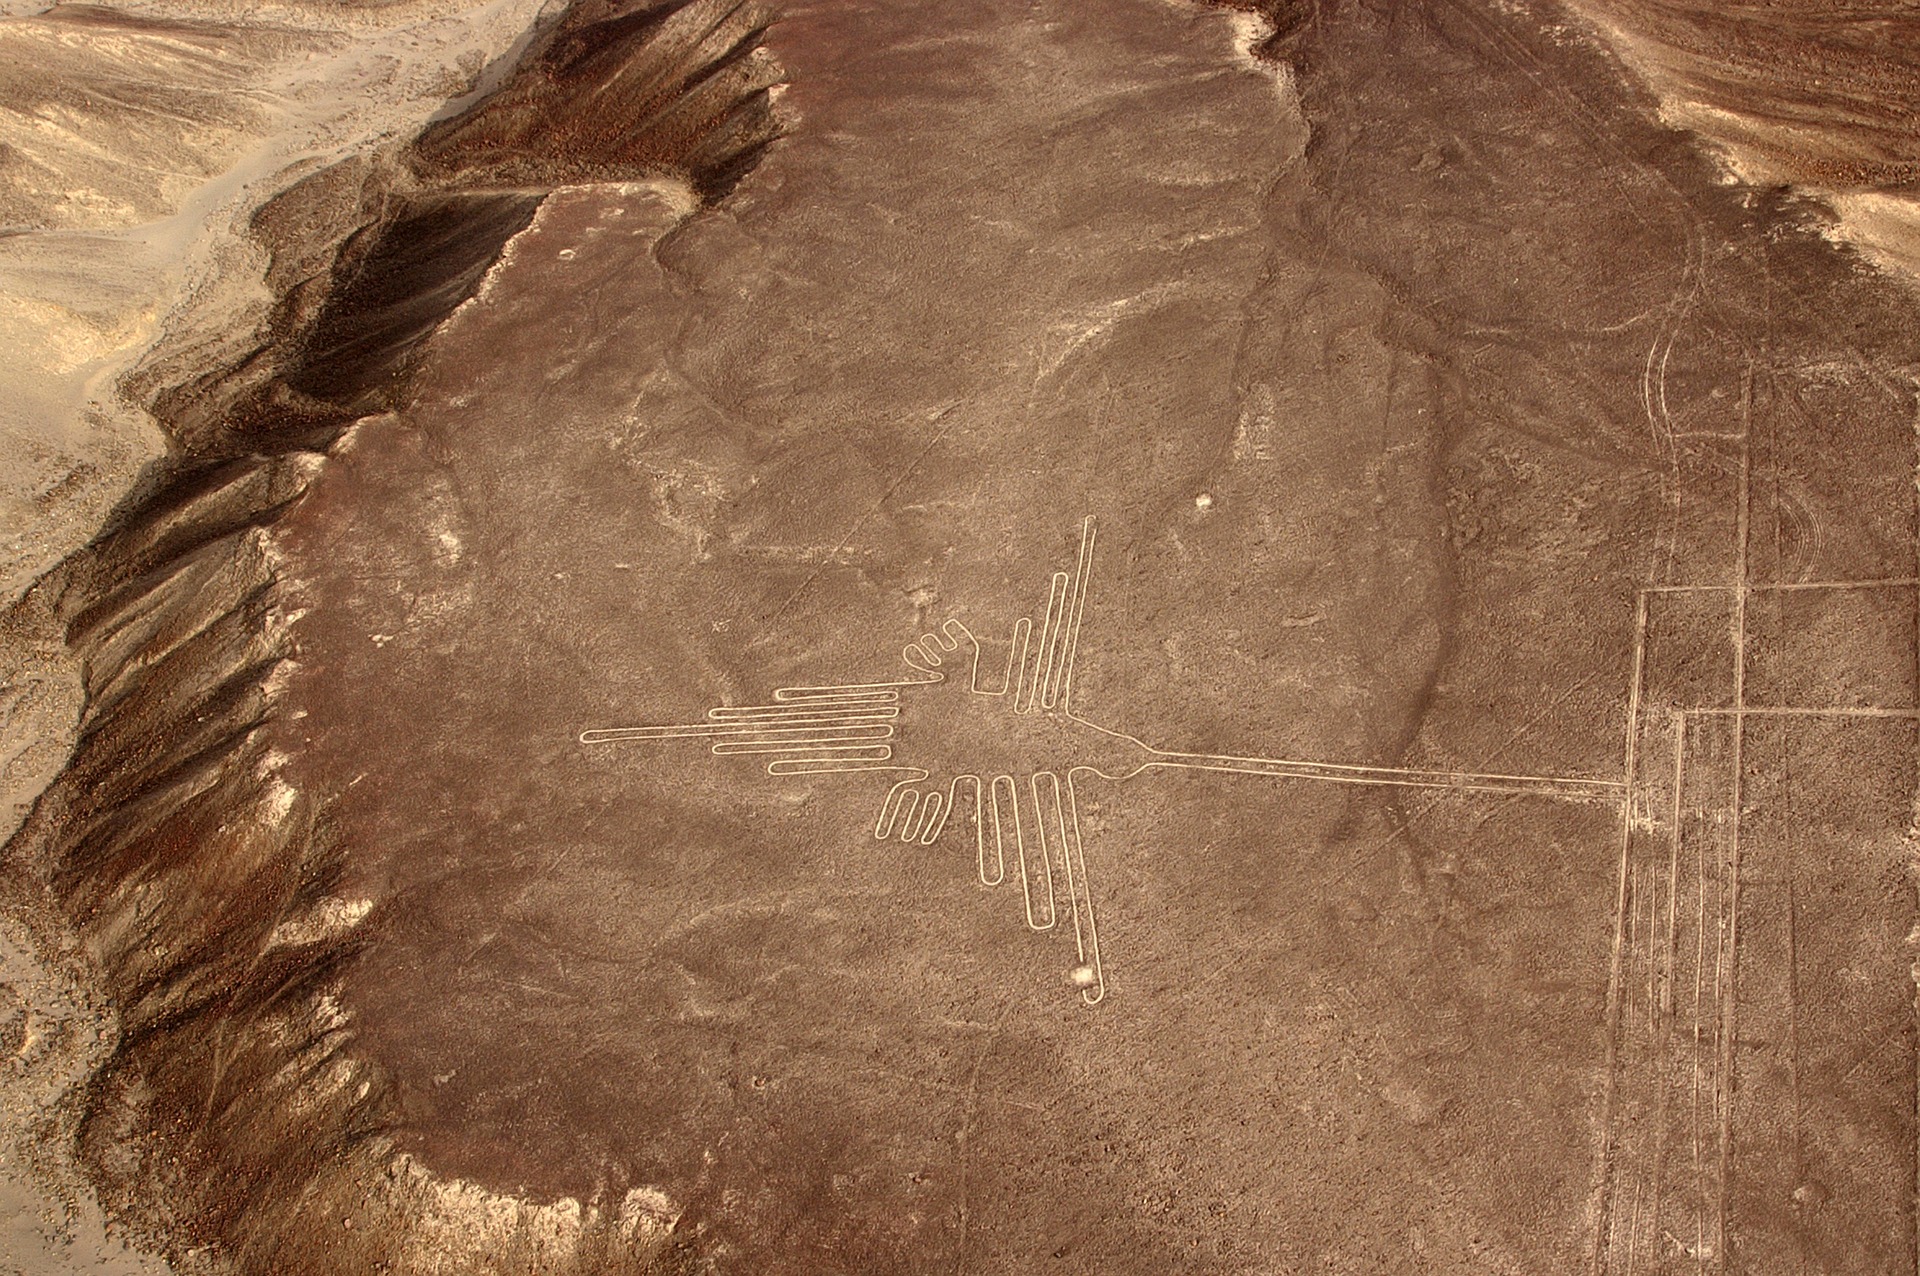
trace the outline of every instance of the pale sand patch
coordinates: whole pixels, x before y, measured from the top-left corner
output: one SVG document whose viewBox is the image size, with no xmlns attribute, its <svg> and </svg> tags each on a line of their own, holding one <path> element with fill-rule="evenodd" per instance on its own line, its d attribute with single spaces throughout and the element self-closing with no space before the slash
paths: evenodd
<svg viewBox="0 0 1920 1276">
<path fill-rule="evenodd" d="M 0 601 L 16 601 L 31 582 L 87 540 L 166 443 L 151 417 L 117 390 L 130 371 L 161 361 L 200 362 L 249 348 L 268 310 L 264 256 L 246 234 L 252 212 L 293 182 L 333 161 L 412 134 L 452 101 L 489 89 L 547 7 L 547 0 L 496 0 L 482 5 L 410 4 L 380 7 L 176 4 L 136 5 L 140 17 L 230 21 L 211 61 L 163 33 L 75 31 L 40 16 L 46 4 L 0 2 L 0 57 L 25 107 L 0 111 L 0 137 L 32 166 L 8 207 L 12 232 L 0 244 L 0 491 Z M 0 930 L 0 1005 L 25 1028 L 24 1048 L 0 1062 L 0 1272 L 148 1275 L 168 1268 L 111 1236 L 71 1154 L 81 1085 L 113 1048 L 113 1017 L 88 994 L 85 970 L 47 953 L 10 918 Z M 10 834 L 69 751 L 80 705 L 78 679 L 57 629 L 32 608 L 14 610 L 0 635 L 0 832 Z M 196 112 L 155 111 L 141 130 L 61 101 L 40 110 L 32 99 L 87 91 L 90 67 L 103 80 L 134 85 L 158 104 L 197 91 Z M 365 909 L 342 900 L 335 911 L 307 920 L 314 927 L 352 926 Z M 178 80 L 191 65 L 218 83 L 182 87 Z"/>
<path fill-rule="evenodd" d="M 242 93 L 247 105 L 214 126 L 192 118 L 180 122 L 182 150 L 156 194 L 154 161 L 131 145 L 120 155 L 105 143 L 115 121 L 77 119 L 72 110 L 0 111 L 0 141 L 17 150 L 29 138 L 50 184 L 60 162 L 84 168 L 65 193 L 0 244 L 0 378 L 10 389 L 0 407 L 0 445 L 8 459 L 0 485 L 0 600 L 14 599 L 33 580 L 83 542 L 165 442 L 141 405 L 123 400 L 117 386 L 136 368 L 170 362 L 204 363 L 251 348 L 268 308 L 263 255 L 247 236 L 248 219 L 270 196 L 330 162 L 412 134 L 439 112 L 492 84 L 502 55 L 517 49 L 548 0 L 494 0 L 450 13 L 415 5 L 342 12 L 285 6 L 257 9 L 235 33 L 235 49 L 250 57 Z M 0 18 L 0 57 L 22 79 L 84 76 L 89 65 L 164 102 L 180 57 L 165 41 L 90 38 L 78 51 L 70 33 L 41 17 Z M 153 5 L 140 8 L 142 18 L 206 17 L 210 6 Z M 253 43 L 243 37 L 267 20 L 283 24 Z M 63 55 L 43 66 L 48 45 Z"/>
<path fill-rule="evenodd" d="M 1613 16 L 1604 0 L 1575 0 L 1572 6 L 1656 96 L 1661 122 L 1703 139 L 1731 182 L 1758 187 L 1791 185 L 1830 207 L 1836 220 L 1822 231 L 1832 242 L 1855 248 L 1878 267 L 1910 286 L 1920 287 L 1920 198 L 1808 181 L 1804 172 L 1795 171 L 1795 160 L 1814 165 L 1870 164 L 1887 159 L 1870 138 L 1851 134 L 1844 118 L 1795 126 L 1708 100 L 1677 64 L 1678 55 Z"/>
<path fill-rule="evenodd" d="M 1839 217 L 1828 233 L 1829 238 L 1854 247 L 1887 271 L 1920 283 L 1920 202 L 1910 197 L 1873 192 L 1839 192 L 1825 196 Z"/>
</svg>

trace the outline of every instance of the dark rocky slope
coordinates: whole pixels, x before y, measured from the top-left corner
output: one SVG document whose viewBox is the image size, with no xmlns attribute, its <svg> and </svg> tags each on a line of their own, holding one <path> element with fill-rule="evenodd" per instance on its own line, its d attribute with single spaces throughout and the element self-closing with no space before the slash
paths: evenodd
<svg viewBox="0 0 1920 1276">
<path fill-rule="evenodd" d="M 40 582 L 20 606 L 56 614 L 85 666 L 86 709 L 73 759 L 8 848 L 7 871 L 49 895 L 76 926 L 120 1014 L 120 1048 L 96 1084 L 84 1141 L 110 1206 L 157 1235 L 175 1258 L 211 1244 L 248 1272 L 371 1270 L 375 1264 L 416 1261 L 422 1208 L 368 1151 L 386 1119 L 380 1078 L 352 1061 L 319 993 L 353 942 L 323 907 L 338 859 L 320 811 L 281 782 L 262 730 L 276 709 L 279 670 L 292 655 L 272 529 L 324 462 L 325 451 L 353 421 L 401 401 L 417 345 L 464 301 L 555 184 L 680 175 L 709 197 L 723 193 L 779 131 L 770 96 L 779 74 L 761 48 L 765 10 L 722 0 L 578 5 L 540 39 L 500 91 L 415 142 L 333 166 L 276 197 L 254 220 L 277 303 L 269 340 L 236 365 L 154 371 L 143 391 L 174 446 L 98 539 Z M 346 1200 L 388 1209 L 386 1228 L 339 1237 L 338 1210 Z M 598 1242 L 631 1257 L 634 1225 L 613 1211 Z M 577 1257 L 582 1270 L 610 1270 L 588 1248 Z M 619 99 L 618 114 L 592 104 Z"/>
</svg>

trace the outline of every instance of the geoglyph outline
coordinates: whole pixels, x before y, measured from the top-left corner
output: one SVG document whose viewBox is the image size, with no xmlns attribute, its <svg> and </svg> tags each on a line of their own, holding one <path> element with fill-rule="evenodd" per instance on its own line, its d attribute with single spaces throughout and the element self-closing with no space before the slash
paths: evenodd
<svg viewBox="0 0 1920 1276">
<path fill-rule="evenodd" d="M 1078 787 L 1085 776 L 1121 783 L 1153 770 L 1187 769 L 1361 785 L 1381 785 L 1626 805 L 1627 783 L 1580 777 L 1425 770 L 1281 758 L 1169 751 L 1095 722 L 1073 710 L 1073 674 L 1088 603 L 1097 529 L 1094 517 L 1082 521 L 1079 552 L 1072 571 L 1054 571 L 1037 639 L 1031 615 L 1018 616 L 1009 634 L 1006 665 L 995 687 L 982 680 L 982 645 L 963 622 L 954 617 L 901 649 L 908 675 L 890 681 L 782 686 L 764 704 L 715 706 L 700 722 L 588 729 L 577 737 L 583 745 L 706 739 L 713 756 L 765 756 L 768 776 L 889 773 L 899 776 L 883 797 L 872 831 L 875 841 L 931 846 L 944 835 L 957 809 L 971 810 L 977 882 L 990 889 L 1007 881 L 1010 854 L 1019 878 L 1025 923 L 1033 931 L 1054 931 L 1060 919 L 1059 886 L 1064 885 L 1071 920 L 1081 1000 L 1092 1007 L 1106 996 L 1105 972 L 1081 828 Z M 932 772 L 894 757 L 898 726 L 913 691 L 947 682 L 950 661 L 965 666 L 971 695 L 999 700 L 1014 716 L 1042 715 L 1132 746 L 1142 760 L 1117 772 L 1079 761 L 1038 767 L 1024 776 L 963 771 L 923 789 Z"/>
</svg>

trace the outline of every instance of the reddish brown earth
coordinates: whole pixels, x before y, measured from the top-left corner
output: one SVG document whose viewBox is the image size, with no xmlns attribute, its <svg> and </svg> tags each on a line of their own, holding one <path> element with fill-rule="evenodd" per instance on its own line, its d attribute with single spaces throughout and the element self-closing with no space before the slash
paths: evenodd
<svg viewBox="0 0 1920 1276">
<path fill-rule="evenodd" d="M 1002 1270 L 1046 1260 L 1077 1271 L 1693 1269 L 1882 1271 L 1911 1261 L 1912 1045 L 1903 835 L 1912 776 L 1913 586 L 1913 544 L 1906 303 L 1837 260 L 1787 200 L 1723 187 L 1682 139 L 1649 126 L 1590 47 L 1468 4 L 1329 11 L 1305 38 L 1312 143 L 1270 78 L 1233 62 L 1216 19 L 1172 7 L 790 10 L 772 36 L 799 126 L 724 206 L 684 221 L 648 192 L 594 187 L 552 196 L 480 297 L 436 336 L 412 402 L 355 430 L 285 533 L 305 607 L 286 748 L 300 786 L 327 791 L 350 850 L 343 893 L 375 902 L 341 998 L 403 1113 L 395 1137 L 434 1169 L 537 1197 L 654 1184 L 682 1206 L 681 1243 L 724 1270 Z M 1108 997 L 1088 1010 L 1065 981 L 1073 947 L 1024 929 L 1016 895 L 980 888 L 963 820 L 931 848 L 876 843 L 867 830 L 890 776 L 775 777 L 689 742 L 582 748 L 581 729 L 682 720 L 792 684 L 896 678 L 898 646 L 953 616 L 996 640 L 1070 567 L 1084 514 L 1100 523 L 1075 708 L 1165 749 L 1620 781 L 1632 755 L 1629 841 L 1618 805 L 1176 772 L 1081 788 Z M 1784 716 L 1838 705 L 1902 710 L 1908 717 Z M 913 759 L 913 704 L 903 697 L 899 758 Z"/>
<path fill-rule="evenodd" d="M 1830 214 L 1789 189 L 1736 185 L 1567 9 L 1534 2 L 1285 5 L 1258 64 L 1223 11 L 1155 0 L 899 3 L 789 5 L 765 32 L 753 10 L 584 8 L 492 105 L 430 133 L 398 170 L 333 169 L 264 216 L 286 354 L 178 391 L 176 433 L 206 455 L 47 589 L 88 669 L 83 745 L 13 852 L 78 922 L 127 1028 L 92 1097 L 85 1147 L 112 1198 L 176 1240 L 225 1246 L 243 1271 L 1894 1272 L 1916 1265 L 1912 823 L 1916 773 L 1915 300 L 1829 240 Z M 1725 36 L 1728 108 L 1780 119 L 1814 94 L 1800 76 L 1752 88 L 1762 35 Z M 1719 20 L 1665 4 L 1612 15 L 1699 73 Z M 1002 774 L 1024 815 L 1001 883 L 981 882 Z M 1896 152 L 1879 81 L 1866 142 Z M 605 741 L 608 728 L 740 731 Z M 922 837 L 926 791 L 955 803 Z"/>
</svg>

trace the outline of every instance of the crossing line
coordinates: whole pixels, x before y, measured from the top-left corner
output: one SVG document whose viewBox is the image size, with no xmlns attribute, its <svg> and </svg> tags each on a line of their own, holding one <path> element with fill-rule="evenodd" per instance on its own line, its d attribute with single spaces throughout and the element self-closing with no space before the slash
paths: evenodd
<svg viewBox="0 0 1920 1276">
<path fill-rule="evenodd" d="M 1081 788 L 1094 779 L 1123 783 L 1152 772 L 1187 770 L 1297 781 L 1625 805 L 1631 783 L 1589 777 L 1409 768 L 1357 763 L 1166 750 L 1083 717 L 1073 706 L 1074 675 L 1089 605 L 1097 535 L 1095 519 L 1087 517 L 1072 569 L 1051 572 L 1038 626 L 1031 615 L 1017 616 L 1008 630 L 1006 662 L 994 679 L 983 670 L 984 646 L 957 617 L 901 649 L 907 675 L 888 681 L 779 687 L 766 703 L 716 706 L 700 722 L 594 729 L 579 734 L 584 745 L 707 743 L 711 755 L 764 757 L 768 775 L 815 776 L 880 772 L 897 776 L 882 798 L 872 827 L 875 842 L 931 848 L 956 826 L 971 832 L 975 877 L 982 888 L 997 888 L 1017 876 L 1025 925 L 1034 933 L 1058 933 L 1063 915 L 1070 919 L 1074 950 L 1073 981 L 1085 1005 L 1100 1004 L 1108 992 L 1093 885 L 1086 860 L 1079 806 Z M 976 699 L 994 733 L 1014 742 L 1044 733 L 1039 755 L 1019 770 L 973 766 L 936 776 L 923 759 L 896 758 L 900 728 L 916 698 L 935 689 Z M 948 745 L 936 714 L 928 741 Z"/>
</svg>

